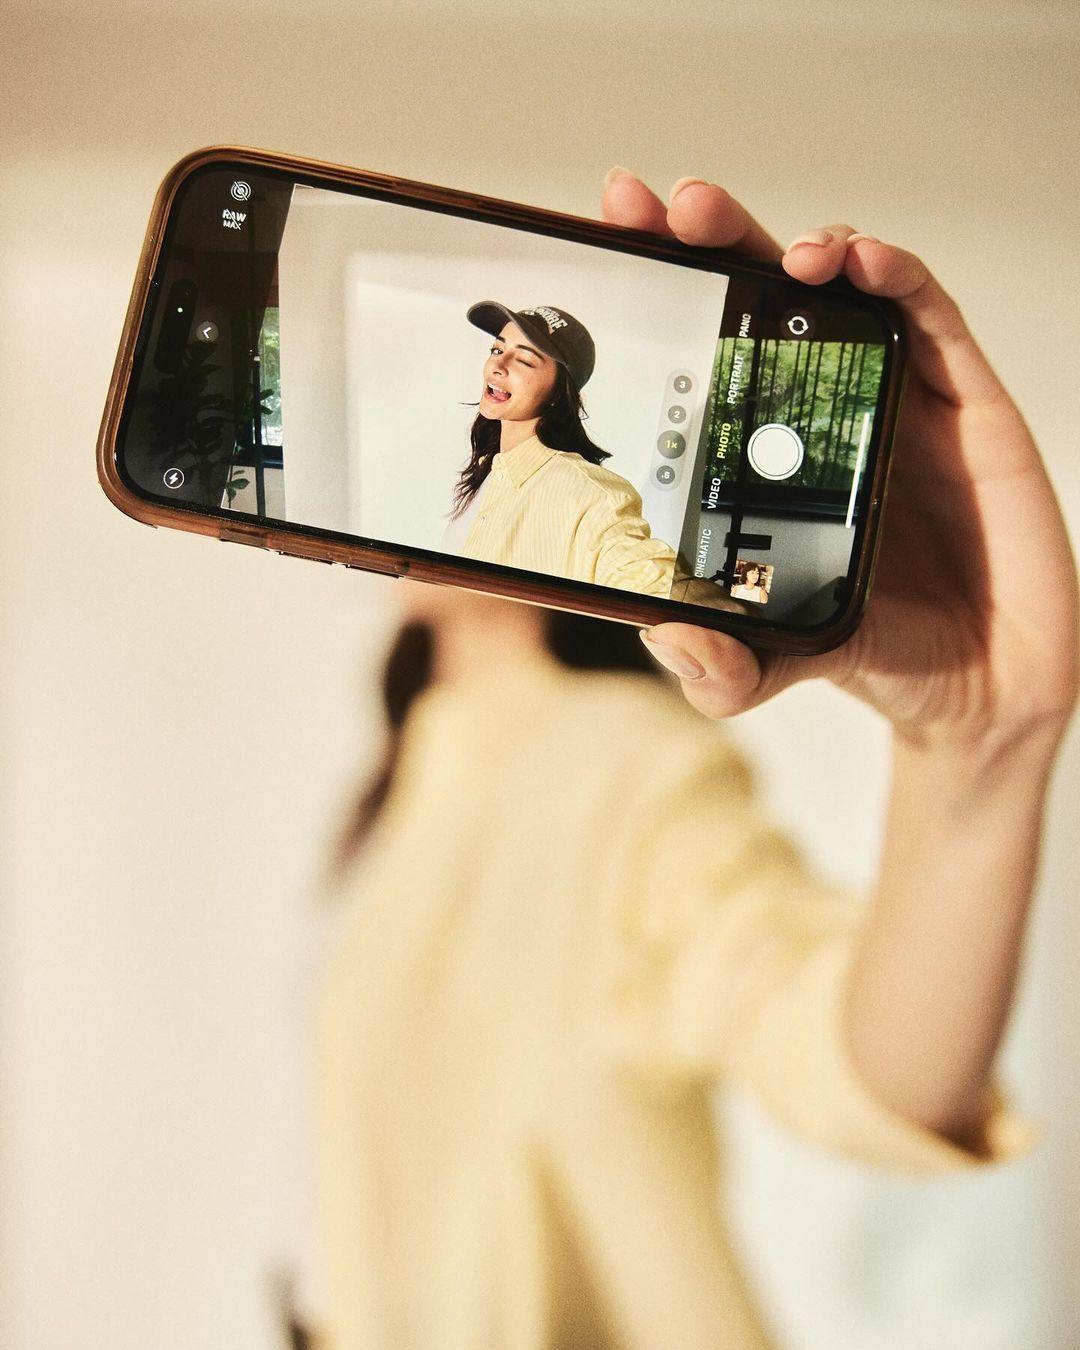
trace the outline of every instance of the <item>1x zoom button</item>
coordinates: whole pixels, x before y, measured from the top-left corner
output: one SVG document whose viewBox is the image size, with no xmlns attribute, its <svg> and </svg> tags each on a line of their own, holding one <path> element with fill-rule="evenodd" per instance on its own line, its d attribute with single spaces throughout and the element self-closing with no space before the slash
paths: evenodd
<svg viewBox="0 0 1080 1350">
<path fill-rule="evenodd" d="M 686 440 L 679 432 L 670 430 L 662 433 L 658 439 L 657 447 L 661 455 L 669 459 L 676 459 L 686 451 Z"/>
</svg>

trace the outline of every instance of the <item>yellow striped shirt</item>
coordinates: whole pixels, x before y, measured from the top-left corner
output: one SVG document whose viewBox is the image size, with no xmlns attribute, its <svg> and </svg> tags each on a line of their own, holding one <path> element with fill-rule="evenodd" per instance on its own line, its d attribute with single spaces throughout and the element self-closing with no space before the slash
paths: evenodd
<svg viewBox="0 0 1080 1350">
<path fill-rule="evenodd" d="M 763 825 L 746 769 L 726 741 L 684 705 L 640 675 L 573 674 L 547 662 L 502 663 L 463 686 L 433 685 L 410 712 L 392 792 L 346 892 L 348 898 L 320 1002 L 319 1111 L 331 1350 L 762 1350 L 771 1343 L 715 1199 L 723 1177 L 723 1141 L 714 1138 L 709 1093 L 717 1081 L 741 1085 L 803 1138 L 877 1168 L 926 1177 L 1011 1159 L 1030 1149 L 1037 1127 L 1013 1110 L 999 1083 L 981 1152 L 967 1152 L 881 1103 L 848 1058 L 842 1002 L 867 909 L 859 899 L 814 880 L 791 845 Z"/>
<path fill-rule="evenodd" d="M 676 552 L 667 543 L 653 537 L 642 513 L 642 498 L 626 479 L 573 453 L 553 450 L 534 435 L 514 448 L 495 455 L 481 508 L 462 546 L 464 556 L 537 572 L 668 598 L 676 572 Z"/>
</svg>

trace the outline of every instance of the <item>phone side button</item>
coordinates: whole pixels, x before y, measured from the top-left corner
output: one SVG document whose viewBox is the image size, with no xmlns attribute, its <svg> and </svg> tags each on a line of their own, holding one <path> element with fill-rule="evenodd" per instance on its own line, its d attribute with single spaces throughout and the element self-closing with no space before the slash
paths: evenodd
<svg viewBox="0 0 1080 1350">
<path fill-rule="evenodd" d="M 387 576 L 392 579 L 400 579 L 409 573 L 410 565 L 408 561 L 398 560 L 389 567 L 364 566 L 356 563 L 345 563 L 344 566 L 349 570 L 356 570 L 373 575 Z"/>
<path fill-rule="evenodd" d="M 222 542 L 238 543 L 265 549 L 267 548 L 267 536 L 261 533 L 245 531 L 223 527 L 218 530 L 218 537 Z"/>
<path fill-rule="evenodd" d="M 334 560 L 325 558 L 312 557 L 311 555 L 297 551 L 285 548 L 276 548 L 271 550 L 280 556 L 321 563 L 328 565 L 335 565 Z"/>
</svg>

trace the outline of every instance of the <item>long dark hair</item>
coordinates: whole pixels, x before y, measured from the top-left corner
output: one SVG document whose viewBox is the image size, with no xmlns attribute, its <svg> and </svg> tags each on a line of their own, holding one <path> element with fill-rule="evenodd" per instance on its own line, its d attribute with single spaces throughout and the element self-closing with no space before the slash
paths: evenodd
<svg viewBox="0 0 1080 1350">
<path fill-rule="evenodd" d="M 598 465 L 611 456 L 590 439 L 583 424 L 588 415 L 583 406 L 580 392 L 565 366 L 557 362 L 555 383 L 549 401 L 542 410 L 535 433 L 544 445 L 559 451 L 573 451 L 591 463 Z M 471 458 L 461 472 L 454 493 L 452 518 L 459 517 L 485 480 L 500 449 L 501 421 L 487 418 L 478 413 L 470 430 Z"/>
<path fill-rule="evenodd" d="M 363 789 L 341 835 L 331 861 L 332 875 L 339 876 L 355 855 L 376 820 L 392 788 L 404 726 L 413 703 L 431 682 L 435 659 L 437 635 L 431 624 L 410 621 L 399 629 L 387 654 L 381 680 L 381 697 L 388 735 L 381 763 Z M 580 670 L 638 672 L 660 681 L 664 678 L 645 650 L 635 627 L 567 612 L 544 611 L 544 643 L 549 653 L 566 668 Z"/>
</svg>

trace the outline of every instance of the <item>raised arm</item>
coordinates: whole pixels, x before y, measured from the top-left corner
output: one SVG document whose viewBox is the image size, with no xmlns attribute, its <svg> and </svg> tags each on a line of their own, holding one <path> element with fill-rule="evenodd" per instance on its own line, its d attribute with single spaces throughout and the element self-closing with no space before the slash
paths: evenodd
<svg viewBox="0 0 1080 1350">
<path fill-rule="evenodd" d="M 680 678 L 688 701 L 712 718 L 750 709 L 798 680 L 826 677 L 875 707 L 894 726 L 894 760 L 886 839 L 873 907 L 850 978 L 846 1022 L 851 1058 L 867 1085 L 894 1111 L 976 1149 L 992 1066 L 1011 1004 L 1035 875 L 1043 808 L 1055 754 L 1077 698 L 1080 655 L 1076 573 L 1056 499 L 1025 421 L 971 335 L 956 305 L 916 256 L 840 224 L 808 232 L 783 250 L 726 190 L 693 178 L 678 181 L 667 206 L 633 175 L 613 170 L 604 186 L 603 212 L 607 220 L 778 261 L 797 279 L 817 285 L 843 273 L 857 288 L 898 302 L 909 328 L 911 365 L 894 454 L 890 495 L 873 597 L 858 633 L 838 650 L 814 659 L 761 654 L 728 636 L 681 624 L 662 624 L 643 634 L 649 651 Z M 1022 575 L 1023 560 L 1038 556 L 1038 586 Z M 932 579 L 951 577 L 947 591 Z"/>
</svg>

